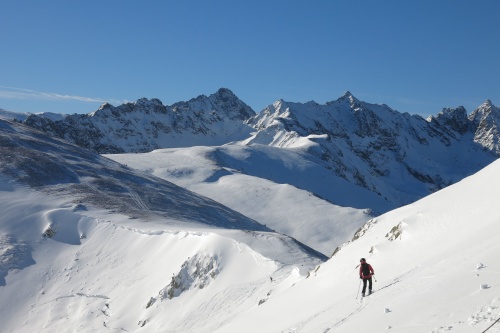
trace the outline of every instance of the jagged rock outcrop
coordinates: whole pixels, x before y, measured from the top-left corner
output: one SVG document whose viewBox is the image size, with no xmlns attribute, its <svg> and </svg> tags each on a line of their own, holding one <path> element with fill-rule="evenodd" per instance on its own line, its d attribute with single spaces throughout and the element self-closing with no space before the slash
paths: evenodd
<svg viewBox="0 0 500 333">
<path fill-rule="evenodd" d="M 133 103 L 128 103 L 115 107 L 107 103 L 103 104 L 98 110 L 88 114 L 79 114 L 69 115 L 60 120 L 55 120 L 42 114 L 30 115 L 24 122 L 25 124 L 99 153 L 145 152 L 160 148 L 193 146 L 198 145 L 220 145 L 247 137 L 252 129 L 243 122 L 255 114 L 251 108 L 235 96 L 230 90 L 222 88 L 215 93 L 207 97 L 202 95 L 187 102 L 180 102 L 170 106 L 164 106 L 160 100 L 142 98 Z"/>
<path fill-rule="evenodd" d="M 494 106 L 490 100 L 488 100 L 470 114 L 469 119 L 473 124 L 474 132 L 474 141 L 490 151 L 496 154 L 497 157 L 500 157 L 500 146 L 499 141 L 500 135 L 498 127 L 500 124 L 500 108 Z"/>
</svg>

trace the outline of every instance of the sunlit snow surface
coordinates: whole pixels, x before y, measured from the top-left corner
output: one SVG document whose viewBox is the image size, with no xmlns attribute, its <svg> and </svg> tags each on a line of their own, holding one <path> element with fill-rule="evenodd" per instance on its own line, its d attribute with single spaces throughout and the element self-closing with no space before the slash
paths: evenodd
<svg viewBox="0 0 500 333">
<path fill-rule="evenodd" d="M 273 297 L 262 306 L 253 309 L 224 327 L 218 332 L 231 332 L 243 327 L 245 332 L 261 331 L 263 321 L 267 323 L 262 332 L 362 332 L 368 327 L 371 332 L 481 332 L 500 317 L 500 268 L 499 253 L 500 211 L 498 207 L 498 189 L 500 185 L 500 162 L 495 162 L 478 173 L 413 204 L 388 213 L 374 220 L 365 235 L 344 247 L 338 254 L 315 270 L 309 278 L 301 280 L 294 286 Z M 376 271 L 375 294 L 363 299 L 356 298 L 359 284 L 356 265 L 360 257 L 366 257 Z M 396 239 L 389 241 L 392 229 L 399 224 L 400 234 Z M 490 331 L 498 332 L 500 328 L 497 323 Z"/>
<path fill-rule="evenodd" d="M 136 205 L 132 219 L 118 203 L 112 206 L 86 201 L 90 192 L 70 192 L 55 176 L 32 183 L 26 183 L 26 173 L 13 174 L 13 162 L 2 156 L 3 170 L 11 171 L 0 178 L 0 308 L 3 332 L 319 332 L 455 332 L 482 332 L 500 316 L 500 260 L 498 189 L 500 185 L 500 162 L 495 162 L 476 174 L 419 201 L 373 219 L 365 227 L 362 236 L 342 247 L 333 258 L 324 263 L 289 238 L 264 230 L 241 230 L 204 223 L 201 212 L 209 207 L 220 214 L 221 219 L 244 216 L 200 196 L 184 192 L 177 206 L 138 202 L 124 191 L 105 186 L 99 189 L 102 198 L 110 198 L 116 193 L 116 201 Z M 183 177 L 186 187 L 213 192 L 229 203 L 239 201 L 225 198 L 224 191 L 252 175 L 230 171 L 213 178 L 213 171 L 195 170 L 204 176 Z M 178 188 L 163 180 L 122 167 L 110 161 L 94 157 L 94 162 L 112 173 L 106 172 L 108 184 L 132 178 L 157 182 L 166 198 L 173 199 Z M 272 194 L 265 198 L 281 211 L 293 211 L 297 198 L 305 198 L 304 191 L 264 179 L 258 186 L 269 187 Z M 365 257 L 376 271 L 375 293 L 364 300 L 358 297 L 359 280 L 356 267 L 360 257 Z M 86 184 L 95 182 L 93 171 L 85 178 L 67 164 L 62 165 L 76 173 L 66 173 L 66 184 L 77 180 Z M 88 171 L 89 164 L 82 151 L 72 148 L 82 156 L 72 161 Z M 18 142 L 13 131 L 2 137 L 2 146 Z M 322 201 L 323 208 L 314 210 L 317 215 L 339 208 Z M 142 204 L 161 209 L 144 215 L 137 214 Z M 263 194 L 249 185 L 249 194 Z M 200 211 L 194 212 L 193 200 L 199 203 Z M 254 199 L 258 205 L 254 209 L 261 207 L 265 200 Z M 315 197 L 307 203 L 319 203 L 321 199 Z M 278 200 L 286 194 L 294 200 Z M 499 332 L 498 324 L 488 332 Z M 258 222 L 249 218 L 247 226 Z M 46 158 L 51 151 L 41 150 Z M 152 164 L 152 172 L 161 170 Z M 114 178 L 117 174 L 131 177 Z M 191 207 L 181 214 L 182 207 Z M 279 221 L 276 215 L 268 220 Z"/>
<path fill-rule="evenodd" d="M 331 255 L 337 246 L 351 239 L 353 232 L 371 218 L 371 210 L 366 207 L 370 204 L 385 207 L 386 203 L 370 191 L 353 185 L 316 163 L 309 161 L 310 155 L 297 151 L 257 145 L 249 147 L 236 145 L 230 145 L 219 147 L 199 147 L 158 150 L 150 153 L 140 154 L 118 154 L 106 156 L 130 167 L 142 170 L 217 201 L 281 233 L 286 234 L 327 255 Z M 361 208 L 342 207 L 337 204 L 347 202 L 345 197 L 356 198 Z"/>
</svg>

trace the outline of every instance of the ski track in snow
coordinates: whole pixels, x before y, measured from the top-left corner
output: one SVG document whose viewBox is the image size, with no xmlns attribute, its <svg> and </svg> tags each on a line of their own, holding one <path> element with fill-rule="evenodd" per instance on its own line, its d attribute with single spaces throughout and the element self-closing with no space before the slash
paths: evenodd
<svg viewBox="0 0 500 333">
<path fill-rule="evenodd" d="M 325 329 L 323 333 L 329 332 L 331 330 L 340 326 L 361 312 L 365 308 L 370 304 L 370 298 L 374 296 L 372 295 L 361 299 L 359 305 L 351 312 L 341 319 L 337 321 Z M 311 322 L 316 318 L 324 314 L 328 313 L 332 309 L 337 307 L 337 304 L 334 304 L 317 313 L 302 321 L 287 330 L 281 332 L 286 333 L 296 333 L 301 331 L 307 324 Z M 407 276 L 415 270 L 421 266 L 415 266 L 402 274 L 393 279 L 393 281 L 378 289 L 375 291 L 378 293 L 382 290 L 388 288 L 397 284 L 403 281 L 406 276 Z"/>
<path fill-rule="evenodd" d="M 129 195 L 131 198 L 141 210 L 148 212 L 150 211 L 149 207 L 148 207 L 136 192 L 130 188 L 128 188 L 129 194 Z"/>
</svg>

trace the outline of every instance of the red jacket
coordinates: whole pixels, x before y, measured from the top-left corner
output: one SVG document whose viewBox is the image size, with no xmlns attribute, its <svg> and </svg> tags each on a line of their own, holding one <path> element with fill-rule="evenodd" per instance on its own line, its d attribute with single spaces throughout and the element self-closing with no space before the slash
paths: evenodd
<svg viewBox="0 0 500 333">
<path fill-rule="evenodd" d="M 374 276 L 374 271 L 371 265 L 367 263 L 364 264 L 367 264 L 370 272 L 371 273 L 367 275 L 363 275 L 362 269 L 363 265 L 362 267 L 363 264 L 360 264 L 359 268 L 359 272 L 360 278 L 367 279 L 372 277 L 373 274 Z"/>
</svg>

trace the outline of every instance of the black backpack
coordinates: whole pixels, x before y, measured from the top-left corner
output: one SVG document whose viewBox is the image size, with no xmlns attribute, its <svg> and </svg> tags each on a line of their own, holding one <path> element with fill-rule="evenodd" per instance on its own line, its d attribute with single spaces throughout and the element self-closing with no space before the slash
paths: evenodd
<svg viewBox="0 0 500 333">
<path fill-rule="evenodd" d="M 364 276 L 368 276 L 370 275 L 370 271 L 369 264 L 365 263 L 364 263 L 361 264 L 362 270 L 362 275 Z"/>
</svg>

